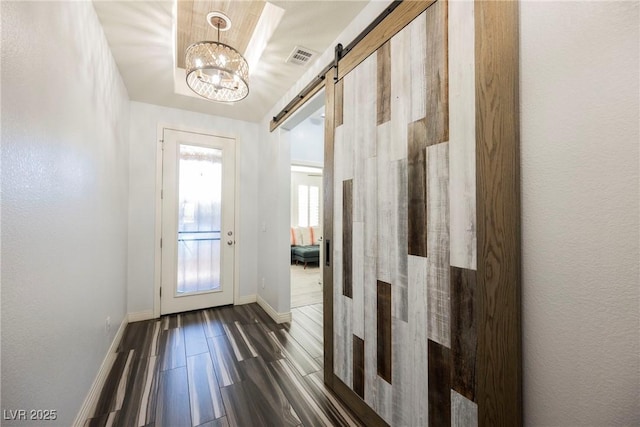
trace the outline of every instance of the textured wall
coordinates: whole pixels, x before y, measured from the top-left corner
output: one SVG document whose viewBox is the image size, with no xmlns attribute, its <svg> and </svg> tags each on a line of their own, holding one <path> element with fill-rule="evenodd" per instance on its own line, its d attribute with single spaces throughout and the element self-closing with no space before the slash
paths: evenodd
<svg viewBox="0 0 640 427">
<path fill-rule="evenodd" d="M 476 265 L 475 158 L 475 124 L 474 3 L 440 1 L 433 5 L 337 83 L 334 171 L 333 257 L 334 297 L 334 373 L 389 424 L 401 426 L 436 425 L 472 426 L 477 423 L 475 383 L 475 269 Z"/>
<path fill-rule="evenodd" d="M 258 287 L 257 294 L 279 313 L 288 313 L 290 309 L 290 191 L 291 174 L 290 132 L 281 128 L 271 133 L 261 135 L 259 151 L 259 191 L 258 198 L 259 214 L 257 218 L 259 228 L 258 237 Z M 268 123 L 266 119 L 261 125 L 262 129 L 268 129 Z"/>
<path fill-rule="evenodd" d="M 523 280 L 524 409 L 526 426 L 587 426 L 640 425 L 640 418 L 639 183 L 639 74 L 640 9 L 638 1 L 626 2 L 522 2 L 520 15 L 521 33 L 521 115 Z"/>
<path fill-rule="evenodd" d="M 324 122 L 319 120 L 315 114 L 312 118 L 308 118 L 300 123 L 290 131 L 291 149 L 291 164 L 310 164 L 322 166 L 323 162 L 324 140 Z"/>
<path fill-rule="evenodd" d="M 239 270 L 240 276 L 237 280 L 240 296 L 256 294 L 258 252 L 256 243 L 259 219 L 257 206 L 258 198 L 258 172 L 259 167 L 258 124 L 142 103 L 131 102 L 130 146 L 129 221 L 128 308 L 129 312 L 138 312 L 153 309 L 154 271 L 154 257 L 155 203 L 157 132 L 158 123 L 188 129 L 205 130 L 213 133 L 236 138 L 236 173 L 238 178 L 236 183 L 239 199 L 239 223 L 236 227 Z"/>
<path fill-rule="evenodd" d="M 78 412 L 118 327 L 126 314 L 126 297 L 129 100 L 91 2 L 2 2 L 2 350 L 2 409 L 53 409 L 58 411 L 58 419 L 45 425 L 70 425 Z M 111 331 L 105 334 L 105 319 L 111 317 Z M 37 425 L 33 421 L 17 425 Z M 10 420 L 2 425 L 15 425 Z"/>
</svg>

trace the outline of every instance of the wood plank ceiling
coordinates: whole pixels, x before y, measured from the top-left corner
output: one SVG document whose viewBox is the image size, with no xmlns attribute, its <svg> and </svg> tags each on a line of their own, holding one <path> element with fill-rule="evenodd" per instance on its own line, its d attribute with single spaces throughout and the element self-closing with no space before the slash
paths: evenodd
<svg viewBox="0 0 640 427">
<path fill-rule="evenodd" d="M 205 1 L 179 0 L 177 12 L 177 32 L 176 55 L 178 67 L 185 68 L 185 50 L 192 43 L 205 40 L 212 41 L 217 41 L 217 30 L 210 26 L 206 19 L 208 12 L 222 12 L 230 18 L 232 24 L 230 30 L 220 33 L 220 41 L 225 44 L 230 45 L 244 55 L 266 3 L 262 0 L 252 1 L 210 0 Z"/>
</svg>

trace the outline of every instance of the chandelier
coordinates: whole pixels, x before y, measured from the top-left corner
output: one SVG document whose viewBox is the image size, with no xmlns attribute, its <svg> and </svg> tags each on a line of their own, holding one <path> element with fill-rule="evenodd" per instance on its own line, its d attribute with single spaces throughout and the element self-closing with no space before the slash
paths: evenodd
<svg viewBox="0 0 640 427">
<path fill-rule="evenodd" d="M 207 23 L 217 29 L 218 41 L 202 41 L 191 44 L 186 50 L 185 68 L 187 85 L 197 94 L 209 100 L 223 102 L 232 102 L 244 99 L 249 94 L 248 79 L 248 64 L 244 57 L 234 48 L 220 42 L 220 31 L 227 31 L 231 26 L 231 21 L 227 16 L 219 12 L 210 12 L 207 16 Z"/>
</svg>

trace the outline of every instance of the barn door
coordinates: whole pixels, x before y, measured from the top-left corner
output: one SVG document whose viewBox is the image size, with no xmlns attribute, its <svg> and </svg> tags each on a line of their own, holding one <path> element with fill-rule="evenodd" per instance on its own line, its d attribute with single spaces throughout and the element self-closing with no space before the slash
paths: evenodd
<svg viewBox="0 0 640 427">
<path fill-rule="evenodd" d="M 518 258 L 503 251 L 495 257 L 494 250 L 477 243 L 507 242 L 517 251 L 517 165 L 511 164 L 500 171 L 499 164 L 517 157 L 517 139 L 503 141 L 507 134 L 492 135 L 501 120 L 512 124 L 515 119 L 495 116 L 500 108 L 484 95 L 501 87 L 491 79 L 475 81 L 486 62 L 477 63 L 478 41 L 498 43 L 475 26 L 489 15 L 479 4 L 439 0 L 426 7 L 404 27 L 355 64 L 348 60 L 358 46 L 339 61 L 335 81 L 327 77 L 327 136 L 325 158 L 325 285 L 325 381 L 358 412 L 367 425 L 429 426 L 518 425 L 521 421 L 519 374 Z M 506 274 L 496 277 L 491 265 L 503 267 Z M 491 305 L 503 298 L 505 306 Z M 505 94 L 514 97 L 513 86 Z"/>
</svg>

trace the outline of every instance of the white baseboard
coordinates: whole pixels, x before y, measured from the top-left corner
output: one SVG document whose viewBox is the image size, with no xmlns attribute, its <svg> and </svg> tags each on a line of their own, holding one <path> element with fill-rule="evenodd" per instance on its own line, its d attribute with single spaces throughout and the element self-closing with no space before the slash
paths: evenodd
<svg viewBox="0 0 640 427">
<path fill-rule="evenodd" d="M 242 305 L 246 304 L 255 303 L 257 300 L 257 295 L 255 294 L 249 294 L 251 295 L 239 296 L 234 300 L 234 305 Z"/>
<path fill-rule="evenodd" d="M 291 321 L 291 312 L 281 313 L 277 312 L 274 308 L 259 295 L 257 297 L 257 302 L 273 320 L 277 323 L 285 323 Z"/>
<path fill-rule="evenodd" d="M 125 315 L 115 335 L 104 359 L 100 367 L 88 394 L 83 403 L 73 423 L 73 427 L 82 427 L 85 423 L 86 419 L 93 415 L 94 410 L 106 379 L 116 358 L 116 351 L 128 322 L 128 315 Z"/>
<path fill-rule="evenodd" d="M 154 319 L 153 310 L 146 310 L 144 311 L 136 312 L 128 314 L 128 321 L 129 323 L 147 320 Z"/>
</svg>

